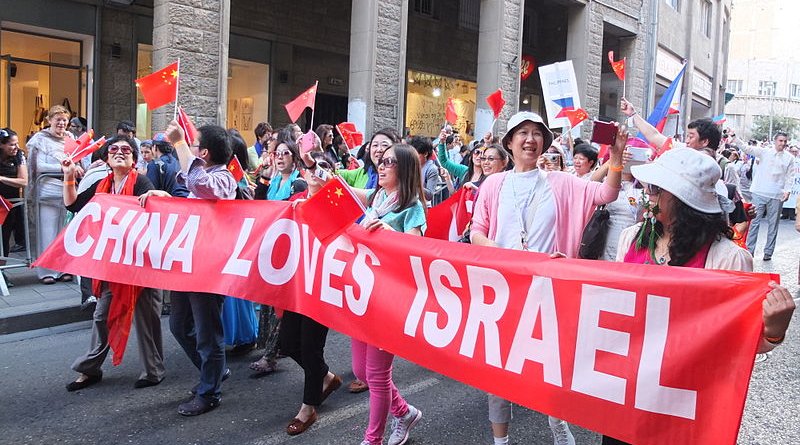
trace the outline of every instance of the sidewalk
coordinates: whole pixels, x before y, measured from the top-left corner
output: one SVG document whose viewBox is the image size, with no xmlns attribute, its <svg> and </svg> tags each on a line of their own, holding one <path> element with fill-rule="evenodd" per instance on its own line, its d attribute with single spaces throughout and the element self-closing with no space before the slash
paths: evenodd
<svg viewBox="0 0 800 445">
<path fill-rule="evenodd" d="M 9 287 L 10 295 L 6 296 L 0 295 L 0 335 L 3 335 L 61 325 L 91 319 L 92 311 L 81 311 L 80 306 L 81 297 L 79 283 L 75 281 L 66 283 L 60 282 L 50 285 L 40 284 L 34 269 L 20 267 L 6 270 L 5 274 L 15 287 Z"/>
</svg>

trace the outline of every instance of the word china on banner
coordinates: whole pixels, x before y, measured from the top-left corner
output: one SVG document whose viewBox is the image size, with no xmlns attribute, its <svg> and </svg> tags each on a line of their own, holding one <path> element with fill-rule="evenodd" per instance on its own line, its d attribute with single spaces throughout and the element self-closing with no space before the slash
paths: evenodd
<svg viewBox="0 0 800 445">
<path fill-rule="evenodd" d="M 82 209 L 35 264 L 82 276 L 158 288 L 169 282 L 170 289 L 226 294 L 302 313 L 325 325 L 479 389 L 607 435 L 635 444 L 735 444 L 761 328 L 762 301 L 771 276 L 687 268 L 610 263 L 568 259 L 549 259 L 548 255 L 442 241 L 387 231 L 368 232 L 354 224 L 327 245 L 318 240 L 311 226 L 297 221 L 290 203 L 262 201 L 217 201 L 151 198 L 143 210 L 135 197 L 99 194 Z"/>
<path fill-rule="evenodd" d="M 539 67 L 543 95 L 547 117 L 548 127 L 553 128 L 571 126 L 566 112 L 581 108 L 575 73 L 572 61 L 569 60 Z"/>
</svg>

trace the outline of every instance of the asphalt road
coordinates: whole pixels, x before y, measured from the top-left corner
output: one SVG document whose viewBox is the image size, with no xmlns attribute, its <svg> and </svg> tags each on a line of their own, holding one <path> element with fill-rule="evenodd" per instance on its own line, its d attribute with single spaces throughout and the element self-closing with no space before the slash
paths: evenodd
<svg viewBox="0 0 800 445">
<path fill-rule="evenodd" d="M 136 347 L 130 347 L 122 365 L 115 369 L 107 362 L 103 383 L 82 391 L 67 394 L 63 386 L 76 376 L 68 367 L 89 344 L 89 332 L 85 323 L 68 326 L 62 333 L 4 342 L 0 336 L 0 444 L 243 444 L 247 445 L 302 444 L 358 444 L 362 439 L 368 412 L 367 393 L 354 395 L 341 390 L 333 394 L 321 409 L 319 422 L 305 433 L 292 439 L 284 433 L 285 426 L 297 412 L 302 396 L 302 372 L 289 358 L 280 360 L 281 372 L 258 380 L 250 379 L 247 364 L 258 357 L 256 353 L 228 361 L 234 375 L 223 385 L 223 403 L 217 410 L 195 418 L 185 418 L 176 413 L 177 403 L 186 397 L 196 378 L 196 372 L 170 334 L 164 318 L 163 322 L 168 375 L 160 386 L 143 389 L 132 389 L 139 372 Z M 395 359 L 395 381 L 407 400 L 423 411 L 424 419 L 413 431 L 411 444 L 491 444 L 485 394 L 433 373 L 400 359 Z M 800 444 L 800 427 L 797 413 L 800 406 L 800 323 L 796 314 L 784 345 L 755 367 L 739 439 L 740 444 Z M 756 270 L 781 273 L 783 282 L 797 295 L 797 274 L 800 238 L 789 221 L 782 221 L 778 249 L 770 263 L 761 262 L 761 252 L 757 251 Z M 516 407 L 511 436 L 513 444 L 552 444 L 545 415 Z M 349 369 L 349 339 L 331 332 L 326 353 L 332 371 L 343 374 L 347 382 L 353 377 Z M 578 444 L 599 444 L 599 435 L 573 426 Z"/>
</svg>

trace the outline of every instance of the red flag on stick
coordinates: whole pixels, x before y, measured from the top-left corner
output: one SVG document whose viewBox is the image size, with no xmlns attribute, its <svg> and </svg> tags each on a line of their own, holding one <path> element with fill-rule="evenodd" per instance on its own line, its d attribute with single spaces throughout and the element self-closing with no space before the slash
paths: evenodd
<svg viewBox="0 0 800 445">
<path fill-rule="evenodd" d="M 455 104 L 453 98 L 448 98 L 445 114 L 445 118 L 447 122 L 451 124 L 455 124 L 458 118 L 458 116 L 455 108 Z"/>
<path fill-rule="evenodd" d="M 4 197 L 0 196 L 0 226 L 4 223 L 7 217 L 13 206 L 13 204 Z M 8 252 L 2 252 L 6 255 L 8 255 Z"/>
<path fill-rule="evenodd" d="M 308 224 L 317 238 L 324 243 L 337 237 L 352 224 L 365 212 L 362 204 L 340 177 L 336 176 L 308 200 L 298 205 L 296 210 L 298 219 Z"/>
<path fill-rule="evenodd" d="M 140 78 L 135 81 L 140 90 L 149 110 L 152 110 L 169 103 L 175 101 L 177 97 L 179 72 L 178 67 L 178 62 L 176 61 L 163 69 L 144 77 Z"/>
<path fill-rule="evenodd" d="M 609 50 L 608 57 L 609 61 L 614 72 L 619 79 L 619 80 L 624 81 L 625 79 L 625 71 L 626 57 L 618 61 L 614 61 L 614 52 Z"/>
<path fill-rule="evenodd" d="M 317 84 L 312 86 L 293 100 L 285 105 L 288 114 L 292 122 L 296 122 L 305 109 L 305 108 L 309 107 L 313 110 L 315 106 L 315 101 L 317 89 Z"/>
<path fill-rule="evenodd" d="M 79 152 L 83 150 L 91 144 L 93 135 L 93 130 L 89 129 L 81 136 L 74 140 L 70 138 L 65 138 L 64 147 L 64 154 L 71 159 L 73 159 L 74 155 Z"/>
<path fill-rule="evenodd" d="M 503 97 L 501 89 L 498 88 L 496 92 L 493 93 L 486 98 L 486 101 L 490 107 L 493 111 L 494 117 L 496 119 L 498 118 L 506 102 Z"/>
<path fill-rule="evenodd" d="M 587 112 L 581 108 L 576 109 L 566 110 L 565 109 L 564 113 L 568 119 L 572 127 L 574 127 L 585 120 L 589 117 Z"/>
<path fill-rule="evenodd" d="M 99 139 L 93 142 L 82 150 L 76 150 L 70 157 L 74 163 L 76 163 L 86 156 L 92 153 L 103 146 L 106 142 L 106 138 L 104 136 Z"/>
<path fill-rule="evenodd" d="M 230 171 L 237 183 L 243 179 L 245 175 L 245 172 L 241 164 L 236 155 L 234 155 L 229 163 L 228 162 L 227 169 Z"/>
<path fill-rule="evenodd" d="M 363 134 L 357 131 L 354 123 L 350 122 L 342 122 L 336 126 L 337 130 L 340 134 L 349 149 L 353 149 L 363 144 Z"/>
<path fill-rule="evenodd" d="M 185 139 L 188 145 L 192 146 L 198 139 L 199 134 L 195 126 L 189 117 L 182 108 L 183 107 L 178 107 L 177 121 L 182 130 L 183 130 Z"/>
</svg>

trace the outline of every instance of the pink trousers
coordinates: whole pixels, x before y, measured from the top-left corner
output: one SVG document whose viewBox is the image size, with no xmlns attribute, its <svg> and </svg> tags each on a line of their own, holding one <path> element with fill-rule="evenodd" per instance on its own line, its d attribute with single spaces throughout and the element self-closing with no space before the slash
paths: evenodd
<svg viewBox="0 0 800 445">
<path fill-rule="evenodd" d="M 394 417 L 401 417 L 408 412 L 408 404 L 399 393 L 392 380 L 392 364 L 394 355 L 388 352 L 354 339 L 351 339 L 353 371 L 356 377 L 369 385 L 370 403 L 369 424 L 365 433 L 364 439 L 372 445 L 381 444 L 389 411 Z"/>
</svg>

